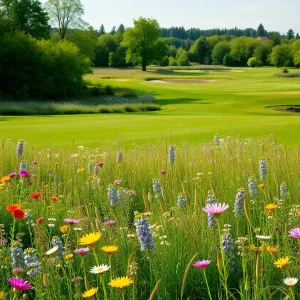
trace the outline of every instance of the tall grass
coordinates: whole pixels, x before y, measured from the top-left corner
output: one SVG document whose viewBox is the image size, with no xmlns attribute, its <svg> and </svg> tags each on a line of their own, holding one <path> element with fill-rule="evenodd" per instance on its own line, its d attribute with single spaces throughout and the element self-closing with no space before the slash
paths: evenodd
<svg viewBox="0 0 300 300">
<path fill-rule="evenodd" d="M 143 96 L 135 98 L 129 97 L 125 90 L 124 95 L 129 98 L 122 97 L 121 99 L 118 97 L 105 97 L 97 99 L 91 97 L 83 100 L 69 100 L 64 102 L 34 101 L 0 101 L 0 115 L 6 116 L 47 115 L 59 115 L 82 114 L 116 113 L 151 111 L 156 111 L 161 109 L 159 105 L 155 104 L 153 97 Z"/>
<path fill-rule="evenodd" d="M 28 294 L 29 299 L 73 299 L 92 287 L 98 287 L 97 299 L 105 298 L 102 279 L 106 288 L 107 299 L 172 299 L 209 299 L 206 283 L 199 269 L 191 265 L 192 260 L 211 260 L 205 271 L 213 299 L 280 299 L 299 294 L 299 287 L 290 289 L 282 283 L 285 277 L 297 277 L 300 271 L 298 241 L 287 234 L 290 229 L 299 226 L 299 209 L 300 156 L 298 149 L 291 151 L 271 138 L 267 141 L 243 140 L 227 138 L 222 140 L 216 139 L 216 144 L 183 144 L 175 148 L 175 162 L 168 158 L 169 144 L 155 146 L 151 144 L 124 148 L 121 143 L 111 144 L 94 149 L 74 146 L 73 151 L 52 148 L 37 150 L 27 142 L 21 155 L 16 155 L 16 145 L 8 140 L 3 140 L 0 148 L 1 206 L 0 215 L 3 226 L 1 233 L 0 289 L 8 298 L 12 298 L 14 293 L 6 279 L 13 276 L 15 266 L 22 267 L 22 272 L 17 275 L 29 281 L 34 288 L 17 295 Z M 26 274 L 32 267 L 23 265 L 21 261 L 14 265 L 12 260 L 17 238 L 20 248 L 34 248 L 42 268 L 35 276 Z M 201 209 L 213 198 L 220 203 L 227 203 L 230 207 L 216 221 L 219 226 L 209 227 L 207 214 Z M 150 225 L 154 246 L 142 252 L 136 230 L 135 221 L 146 219 Z M 79 248 L 79 238 L 85 234 L 99 230 L 103 235 L 86 257 L 75 254 L 74 249 Z M 112 278 L 128 275 L 134 283 L 125 288 L 124 294 L 108 285 Z M 19 204 L 26 213 L 25 219 L 16 220 L 5 208 L 10 204 Z M 236 194 L 242 187 L 245 192 L 244 207 L 237 218 L 234 213 Z M 111 272 L 104 273 L 102 277 L 88 272 L 98 264 L 110 264 Z M 55 236 L 61 240 L 63 253 L 61 258 L 56 251 L 52 256 L 45 253 L 54 246 L 52 241 Z M 67 233 L 61 233 L 59 226 L 65 224 L 65 217 L 80 220 L 79 224 L 69 225 Z M 30 177 L 5 177 L 12 172 L 19 172 L 20 164 L 29 171 Z M 107 189 L 113 185 L 118 194 L 119 205 L 113 206 Z M 115 245 L 119 247 L 119 251 L 109 256 L 100 249 L 104 245 Z M 279 257 L 290 257 L 290 264 L 279 269 L 273 264 Z M 253 178 L 258 194 L 251 194 L 248 187 L 249 178 Z M 182 195 L 187 205 L 178 206 L 178 194 Z M 153 190 L 153 180 L 160 185 L 162 191 Z M 261 241 L 256 235 L 269 235 L 270 239 Z M 274 210 L 266 210 L 266 204 L 275 204 Z M 103 222 L 113 219 L 115 224 L 108 226 Z M 266 163 L 266 171 L 260 167 L 261 159 Z M 74 255 L 70 260 L 66 258 L 67 253 Z M 119 150 L 123 151 L 123 157 L 117 156 Z M 37 198 L 33 198 L 36 192 L 41 193 Z M 43 221 L 37 222 L 42 217 Z"/>
</svg>

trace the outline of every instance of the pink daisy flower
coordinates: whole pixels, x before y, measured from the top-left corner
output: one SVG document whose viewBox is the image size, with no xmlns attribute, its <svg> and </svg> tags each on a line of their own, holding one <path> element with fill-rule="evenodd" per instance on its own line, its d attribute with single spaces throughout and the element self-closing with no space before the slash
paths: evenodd
<svg viewBox="0 0 300 300">
<path fill-rule="evenodd" d="M 205 270 L 205 268 L 212 262 L 209 260 L 204 260 L 200 261 L 194 262 L 193 266 L 194 266 L 203 270 Z"/>
<path fill-rule="evenodd" d="M 109 220 L 105 222 L 104 221 L 104 225 L 109 226 L 113 225 L 117 222 L 113 220 Z"/>
<path fill-rule="evenodd" d="M 120 185 L 122 181 L 119 179 L 118 179 L 114 181 L 115 186 L 116 185 Z"/>
<path fill-rule="evenodd" d="M 203 209 L 203 211 L 211 215 L 214 215 L 216 217 L 222 213 L 229 208 L 229 205 L 224 203 L 214 203 L 212 204 L 207 204 Z"/>
<path fill-rule="evenodd" d="M 28 171 L 23 169 L 24 170 L 20 170 L 19 174 L 20 176 L 25 178 L 26 176 L 26 178 L 29 177 L 29 172 Z"/>
<path fill-rule="evenodd" d="M 74 253 L 81 255 L 84 255 L 88 253 L 90 250 L 90 248 L 78 248 L 80 249 L 76 249 L 75 248 Z"/>
<path fill-rule="evenodd" d="M 69 218 L 65 218 L 64 221 L 69 224 L 76 224 L 80 222 L 80 220 L 77 220 Z"/>
<path fill-rule="evenodd" d="M 300 239 L 300 228 L 298 227 L 299 228 L 294 228 L 289 231 L 289 236 L 299 239 Z"/>
<path fill-rule="evenodd" d="M 12 287 L 19 291 L 22 291 L 27 290 L 32 288 L 32 285 L 27 281 L 21 278 L 13 277 L 15 278 L 8 278 L 8 282 L 12 285 Z"/>
<path fill-rule="evenodd" d="M 105 163 L 101 161 L 99 162 L 98 162 L 97 166 L 102 167 L 104 164 Z"/>
<path fill-rule="evenodd" d="M 12 178 L 18 175 L 17 174 L 16 172 L 11 172 L 13 173 L 9 173 L 8 176 L 8 177 Z"/>
<path fill-rule="evenodd" d="M 167 173 L 167 170 L 163 169 L 161 171 L 160 169 L 160 174 L 162 174 L 162 175 Z"/>
</svg>

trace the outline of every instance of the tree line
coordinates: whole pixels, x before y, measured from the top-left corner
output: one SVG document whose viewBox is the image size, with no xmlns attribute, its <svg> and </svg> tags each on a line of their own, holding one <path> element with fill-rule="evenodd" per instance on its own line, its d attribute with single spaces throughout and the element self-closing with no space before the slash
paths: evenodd
<svg viewBox="0 0 300 300">
<path fill-rule="evenodd" d="M 31 97 L 36 98 L 54 98 L 79 94 L 84 87 L 82 76 L 92 72 L 92 67 L 128 67 L 140 65 L 145 72 L 148 64 L 154 64 L 164 66 L 189 65 L 194 63 L 233 66 L 250 66 L 254 67 L 267 65 L 282 66 L 300 66 L 300 37 L 291 28 L 286 35 L 281 35 L 277 32 L 267 32 L 261 23 L 257 29 L 222 29 L 202 30 L 193 28 L 186 30 L 182 27 L 161 28 L 155 19 L 148 19 L 141 17 L 135 20 L 133 28 L 127 28 L 122 24 L 106 32 L 103 23 L 98 30 L 90 26 L 82 18 L 84 10 L 80 0 L 48 0 L 44 6 L 38 0 L 0 0 L 0 78 L 0 93 L 7 94 L 17 98 Z"/>
</svg>

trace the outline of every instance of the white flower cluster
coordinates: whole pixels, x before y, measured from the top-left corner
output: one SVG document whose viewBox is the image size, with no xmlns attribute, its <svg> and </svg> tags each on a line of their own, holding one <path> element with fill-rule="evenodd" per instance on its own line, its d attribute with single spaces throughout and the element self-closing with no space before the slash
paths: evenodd
<svg viewBox="0 0 300 300">
<path fill-rule="evenodd" d="M 167 235 L 161 235 L 160 232 L 159 232 L 162 227 L 162 225 L 158 225 L 154 224 L 150 226 L 152 234 L 152 237 L 155 238 L 159 239 L 159 244 L 162 245 L 169 246 L 172 244 L 166 239 L 168 238 Z"/>
</svg>

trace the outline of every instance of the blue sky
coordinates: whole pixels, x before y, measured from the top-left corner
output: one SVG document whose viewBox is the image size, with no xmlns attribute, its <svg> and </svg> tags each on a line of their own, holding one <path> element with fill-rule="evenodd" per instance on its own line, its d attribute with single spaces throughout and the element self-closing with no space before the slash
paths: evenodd
<svg viewBox="0 0 300 300">
<path fill-rule="evenodd" d="M 140 16 L 148 18 L 153 18 L 157 20 L 161 27 L 179 26 L 183 26 L 187 29 L 193 27 L 204 29 L 217 28 L 230 28 L 237 27 L 242 29 L 251 27 L 256 29 L 261 22 L 267 31 L 278 31 L 285 34 L 291 27 L 296 32 L 300 32 L 300 0 L 231 0 L 125 0 L 81 0 L 85 10 L 84 19 L 95 28 L 98 29 L 103 22 L 106 31 L 110 31 L 113 26 L 117 26 L 121 23 L 130 28 L 133 24 L 133 19 L 138 19 Z"/>
</svg>

